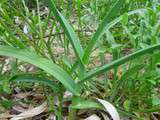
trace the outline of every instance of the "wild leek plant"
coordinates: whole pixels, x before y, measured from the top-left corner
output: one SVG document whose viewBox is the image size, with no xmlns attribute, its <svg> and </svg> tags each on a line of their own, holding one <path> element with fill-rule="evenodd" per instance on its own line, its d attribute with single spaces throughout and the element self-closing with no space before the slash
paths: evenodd
<svg viewBox="0 0 160 120">
<path fill-rule="evenodd" d="M 144 14 L 148 11 L 145 9 L 137 9 L 129 12 L 124 10 L 123 13 L 119 13 L 126 2 L 125 0 L 117 0 L 114 4 L 106 14 L 104 18 L 98 27 L 95 32 L 85 46 L 81 44 L 82 42 L 81 38 L 77 34 L 71 24 L 57 8 L 53 0 L 47 0 L 49 8 L 49 14 L 45 20 L 44 24 L 40 17 L 39 8 L 39 4 L 38 0 L 37 1 L 37 16 L 32 16 L 24 1 L 21 3 L 19 7 L 14 7 L 15 3 L 12 1 L 9 7 L 13 10 L 13 14 L 19 16 L 26 25 L 29 26 L 30 32 L 26 34 L 18 27 L 14 23 L 12 19 L 15 16 L 8 12 L 7 6 L 3 3 L 1 3 L 0 12 L 0 28 L 2 29 L 2 33 L 0 51 L 0 56 L 6 56 L 16 58 L 17 61 L 22 61 L 33 65 L 40 69 L 40 73 L 24 73 L 18 72 L 19 63 L 17 62 L 15 64 L 17 71 L 12 73 L 7 80 L 9 84 L 16 81 L 27 82 L 33 82 L 48 86 L 59 96 L 59 100 L 62 102 L 63 95 L 66 90 L 70 91 L 73 95 L 71 99 L 72 103 L 69 114 L 70 120 L 74 119 L 74 115 L 75 109 L 93 108 L 102 109 L 103 107 L 97 103 L 93 97 L 101 97 L 101 98 L 111 102 L 115 105 L 120 113 L 133 117 L 138 118 L 133 114 L 126 110 L 130 107 L 128 104 L 132 102 L 131 98 L 127 99 L 124 103 L 125 110 L 124 111 L 118 103 L 121 98 L 116 96 L 123 85 L 128 85 L 134 86 L 134 79 L 138 79 L 138 72 L 139 72 L 149 68 L 144 66 L 145 61 L 154 65 L 158 62 L 154 62 L 155 58 L 160 49 L 160 43 L 155 43 L 148 46 L 144 48 L 138 47 L 132 41 L 128 43 L 133 45 L 135 49 L 133 53 L 118 56 L 117 54 L 120 49 L 118 46 L 117 41 L 111 41 L 112 45 L 111 51 L 113 52 L 113 60 L 109 63 L 105 63 L 101 66 L 95 68 L 91 70 L 87 67 L 91 62 L 90 58 L 93 51 L 98 45 L 98 43 L 102 41 L 102 37 L 107 34 L 113 37 L 110 29 L 115 27 L 115 25 L 126 22 L 125 21 L 129 16 L 137 14 Z M 60 37 L 60 42 L 64 44 L 64 49 L 71 45 L 75 55 L 75 59 L 70 62 L 63 59 L 64 60 L 63 65 L 54 55 L 53 57 L 54 52 L 52 44 L 53 44 L 52 34 L 56 25 L 56 31 L 61 31 L 62 28 L 65 35 L 62 37 Z M 100 83 L 100 90 L 105 88 L 106 92 L 104 96 L 93 96 L 92 94 L 92 90 L 87 89 L 87 86 L 92 86 L 95 78 L 99 79 L 97 76 L 103 75 L 110 71 L 110 70 L 114 70 L 114 81 L 109 85 L 110 81 L 107 77 L 104 82 Z M 48 24 L 53 17 L 55 18 L 51 23 L 51 27 L 49 30 L 49 34 L 48 39 L 45 39 L 45 32 Z M 81 2 L 77 0 L 79 24 L 82 28 L 80 8 Z M 124 65 L 126 70 L 124 74 L 119 79 L 117 76 L 119 68 L 124 67 Z M 137 76 L 135 78 L 128 80 L 127 79 L 133 75 Z M 131 34 L 127 31 L 129 38 L 132 38 Z M 88 90 L 90 95 L 84 94 Z M 22 10 L 26 13 L 24 14 L 18 10 Z M 62 114 L 62 109 L 59 109 L 61 116 Z M 127 28 L 124 23 L 123 28 Z M 155 111 L 160 109 L 155 108 Z M 139 64 L 136 63 L 138 59 Z M 128 90 L 133 92 L 135 90 Z M 57 118 L 62 119 L 60 116 Z M 92 96 L 92 97 L 88 98 L 88 96 Z M 65 54 L 65 59 L 67 56 Z M 61 108 L 63 106 L 58 106 Z"/>
</svg>

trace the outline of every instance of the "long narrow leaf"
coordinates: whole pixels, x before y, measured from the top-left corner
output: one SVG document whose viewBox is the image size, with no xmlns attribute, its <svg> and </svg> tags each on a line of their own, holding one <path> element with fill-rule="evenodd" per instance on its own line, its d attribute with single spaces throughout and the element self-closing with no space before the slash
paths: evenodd
<svg viewBox="0 0 160 120">
<path fill-rule="evenodd" d="M 18 75 L 14 76 L 9 80 L 12 82 L 24 82 L 35 83 L 39 83 L 50 87 L 53 91 L 58 92 L 60 92 L 60 88 L 57 84 L 57 83 L 51 80 L 45 78 L 39 77 L 32 75 L 27 75 L 21 74 L 23 75 Z"/>
<path fill-rule="evenodd" d="M 72 109 L 88 109 L 95 108 L 103 110 L 103 107 L 100 105 L 102 104 L 100 104 L 96 101 L 92 99 L 85 99 L 78 97 L 74 97 L 73 96 L 72 101 L 74 104 L 73 104 L 69 107 Z"/>
<path fill-rule="evenodd" d="M 107 14 L 102 22 L 98 28 L 96 32 L 93 36 L 93 37 L 89 43 L 85 51 L 84 58 L 83 56 L 84 63 L 87 63 L 88 61 L 89 55 L 90 55 L 93 48 L 96 42 L 97 41 L 99 40 L 101 36 L 105 33 L 107 27 L 110 21 L 114 19 L 116 16 L 121 7 L 125 2 L 125 0 L 118 0 L 112 8 Z"/>
<path fill-rule="evenodd" d="M 52 75 L 63 84 L 66 88 L 66 89 L 70 90 L 73 94 L 78 95 L 79 95 L 79 92 L 77 88 L 76 89 L 76 85 L 75 83 L 69 75 L 60 67 L 47 59 L 43 58 L 32 52 L 26 49 L 19 49 L 7 46 L 0 46 L 0 55 L 12 57 L 14 57 L 23 61 L 27 62 L 36 66 L 42 69 L 47 73 L 48 73 Z"/>
<path fill-rule="evenodd" d="M 60 24 L 64 30 L 69 39 L 71 43 L 75 53 L 76 53 L 76 55 L 79 59 L 82 64 L 82 59 L 84 52 L 81 46 L 80 41 L 78 37 L 69 23 L 58 10 L 55 5 L 53 1 L 54 0 L 48 0 L 49 6 L 49 7 L 52 11 L 55 17 Z"/>
<path fill-rule="evenodd" d="M 106 30 L 111 28 L 122 20 L 122 16 L 124 15 L 122 15 L 113 20 L 109 23 L 107 25 L 105 29 L 106 29 Z M 136 14 L 141 13 L 146 11 L 146 9 L 137 9 L 132 11 L 131 11 L 127 13 L 125 13 L 129 16 Z M 105 32 L 104 30 L 104 32 L 103 35 Z"/>
<path fill-rule="evenodd" d="M 144 49 L 142 49 L 138 51 L 123 57 L 110 63 L 111 64 L 107 64 L 94 70 L 90 72 L 85 76 L 83 80 L 80 81 L 83 82 L 90 78 L 94 77 L 95 76 L 103 73 L 109 70 L 115 68 L 113 67 L 121 65 L 127 62 L 140 56 L 148 53 L 148 54 L 153 52 L 155 50 L 160 50 L 160 44 L 155 44 L 157 45 L 154 45 Z"/>
</svg>

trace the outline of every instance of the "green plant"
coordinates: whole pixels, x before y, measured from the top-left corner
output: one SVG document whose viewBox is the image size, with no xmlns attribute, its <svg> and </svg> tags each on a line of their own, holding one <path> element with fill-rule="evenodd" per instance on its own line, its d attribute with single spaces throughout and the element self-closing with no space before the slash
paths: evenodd
<svg viewBox="0 0 160 120">
<path fill-rule="evenodd" d="M 160 58 L 155 56 L 159 53 L 160 47 L 159 42 L 154 42 L 146 47 L 144 47 L 143 40 L 139 42 L 137 36 L 133 32 L 135 28 L 130 28 L 129 23 L 129 16 L 137 14 L 148 14 L 153 10 L 137 9 L 130 12 L 127 11 L 130 6 L 125 0 L 117 0 L 107 13 L 89 42 L 83 41 L 75 32 L 74 28 L 64 16 L 57 8 L 53 0 L 48 0 L 49 9 L 50 9 L 48 16 L 43 21 L 41 18 L 39 5 L 39 1 L 37 0 L 37 12 L 34 11 L 30 12 L 24 1 L 18 4 L 19 8 L 15 6 L 17 2 L 11 2 L 11 4 L 7 3 L 8 2 L 1 3 L 0 14 L 0 31 L 2 36 L 1 38 L 0 55 L 16 58 L 17 62 L 12 59 L 12 71 L 8 76 L 1 73 L 4 77 L 3 82 L 8 84 L 16 81 L 27 82 L 33 82 L 42 84 L 50 87 L 55 94 L 61 93 L 58 96 L 60 103 L 58 107 L 58 114 L 57 111 L 53 111 L 57 113 L 58 119 L 62 119 L 62 110 L 64 101 L 63 96 L 65 91 L 69 90 L 73 95 L 71 99 L 72 103 L 69 114 L 69 119 L 75 119 L 75 113 L 76 109 L 80 109 L 93 108 L 102 109 L 103 107 L 95 101 L 94 97 L 100 97 L 113 103 L 117 107 L 119 112 L 133 118 L 143 119 L 144 117 L 134 113 L 138 112 L 142 113 L 147 111 L 159 111 L 159 109 L 150 102 L 155 101 L 155 99 L 151 99 L 156 93 L 148 95 L 146 92 L 148 87 L 148 93 L 159 83 L 155 80 L 159 79 L 155 67 L 158 62 L 156 61 Z M 90 57 L 94 49 L 101 49 L 100 58 L 101 56 L 101 65 L 92 70 L 88 67 L 91 62 Z M 112 34 L 112 27 L 114 33 L 117 29 L 115 25 L 121 25 L 127 36 L 121 38 L 128 38 L 124 47 L 114 39 L 116 35 Z M 40 69 L 37 73 L 23 73 L 19 70 L 20 60 L 31 64 Z M 112 82 L 109 78 L 104 78 L 105 82 L 97 83 L 96 75 L 107 77 L 106 73 L 113 69 L 114 79 Z M 57 44 L 65 49 L 65 53 L 60 57 L 55 57 L 54 54 L 53 44 Z M 82 2 L 77 0 L 78 18 L 79 29 L 82 29 L 83 25 L 83 21 L 81 21 L 82 14 L 80 12 Z M 122 49 L 126 47 L 128 44 L 134 49 L 132 53 L 124 55 L 120 53 Z M 112 52 L 113 61 L 109 63 L 105 63 L 105 55 L 106 51 Z M 58 40 L 52 36 L 53 31 L 57 33 L 62 32 L 65 34 L 58 37 L 60 44 L 55 40 Z M 20 19 L 18 25 L 14 23 L 13 18 L 15 14 L 18 19 Z M 69 53 L 72 49 L 73 60 L 69 60 Z M 118 72 L 122 67 L 123 74 L 118 78 Z M 159 27 L 157 27 L 156 31 L 154 35 L 159 39 L 158 33 Z M 81 41 L 89 44 L 85 46 L 81 45 Z M 102 90 L 105 89 L 105 95 L 103 96 L 100 90 Z M 21 29 L 21 21 L 24 22 L 23 29 Z M 96 14 L 98 7 L 96 5 L 94 10 Z M 136 16 L 132 16 L 136 19 L 144 20 Z M 49 33 L 47 39 L 45 35 L 46 31 Z M 12 9 L 14 14 L 10 13 L 9 8 Z M 140 105 L 147 100 L 147 108 L 146 104 Z M 103 40 L 106 39 L 105 34 L 108 37 L 106 42 Z M 26 33 L 23 31 L 27 25 Z M 111 47 L 106 49 L 106 44 Z M 95 91 L 95 94 L 101 93 L 98 95 L 92 95 Z M 153 79 L 157 74 L 157 78 L 153 80 Z M 51 23 L 51 27 L 47 25 Z M 86 95 L 88 91 L 90 95 Z M 138 98 L 138 102 L 134 100 Z M 52 20 L 52 17 L 57 20 Z M 106 92 L 111 91 L 110 94 Z M 98 91 L 94 90 L 95 87 Z M 122 31 L 118 29 L 120 33 Z M 128 87 L 125 89 L 122 87 Z M 88 100 L 87 97 L 91 97 Z M 138 108 L 142 108 L 137 111 Z M 5 4 L 9 6 L 8 8 Z M 145 64 L 147 63 L 152 65 Z"/>
</svg>

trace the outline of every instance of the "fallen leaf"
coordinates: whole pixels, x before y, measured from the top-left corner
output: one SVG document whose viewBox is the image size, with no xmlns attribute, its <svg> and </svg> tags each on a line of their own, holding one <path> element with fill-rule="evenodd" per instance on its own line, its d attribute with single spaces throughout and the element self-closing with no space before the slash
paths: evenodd
<svg viewBox="0 0 160 120">
<path fill-rule="evenodd" d="M 40 114 L 46 110 L 47 108 L 47 102 L 44 102 L 43 104 L 39 106 L 32 109 L 30 109 L 17 115 L 10 119 L 11 120 L 17 120 L 29 118 L 33 117 Z"/>
<path fill-rule="evenodd" d="M 104 107 L 106 109 L 106 113 L 107 111 L 111 116 L 113 119 L 114 120 L 120 120 L 119 114 L 118 113 L 115 107 L 110 103 L 106 101 L 101 99 L 97 99 Z"/>
</svg>

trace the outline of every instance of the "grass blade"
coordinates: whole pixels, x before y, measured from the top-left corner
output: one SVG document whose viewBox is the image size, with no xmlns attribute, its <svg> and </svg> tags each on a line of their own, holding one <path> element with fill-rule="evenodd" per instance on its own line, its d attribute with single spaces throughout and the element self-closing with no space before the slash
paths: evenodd
<svg viewBox="0 0 160 120">
<path fill-rule="evenodd" d="M 7 46 L 0 46 L 0 55 L 5 56 L 13 57 L 23 61 L 27 62 L 36 66 L 42 69 L 47 73 L 52 75 L 53 76 L 58 80 L 64 85 L 66 89 L 70 90 L 73 94 L 78 95 L 79 95 L 79 92 L 74 81 L 72 79 L 63 69 L 49 60 L 41 57 L 34 53 L 26 49 L 19 49 Z"/>
<path fill-rule="evenodd" d="M 75 33 L 73 29 L 69 23 L 58 10 L 55 5 L 53 1 L 54 0 L 48 0 L 49 5 L 48 3 L 50 9 L 51 9 L 55 17 L 60 24 L 64 30 L 70 41 L 75 52 L 77 57 L 78 57 L 80 62 L 82 63 L 82 59 L 84 52 L 81 46 L 80 41 L 78 37 Z"/>
<path fill-rule="evenodd" d="M 26 48 L 26 47 L 23 42 L 18 39 L 13 33 L 10 29 L 1 18 L 0 20 L 0 24 L 5 30 L 9 35 L 11 39 L 10 41 L 7 40 L 5 40 L 13 46 L 21 48 Z"/>
<path fill-rule="evenodd" d="M 110 29 L 111 28 L 122 20 L 123 15 L 122 15 L 118 17 L 109 23 L 108 24 L 106 27 L 106 29 Z M 147 9 L 137 9 L 132 11 L 131 11 L 127 13 L 125 13 L 129 16 L 143 12 L 147 11 L 145 10 Z"/>
<path fill-rule="evenodd" d="M 125 81 L 128 80 L 126 79 L 130 77 L 128 76 L 131 76 L 136 73 L 140 71 L 138 70 L 141 70 L 144 66 L 144 64 L 139 64 L 137 65 L 136 65 L 133 67 L 127 70 L 126 71 L 118 81 L 116 81 L 111 90 L 111 95 L 110 100 L 113 101 L 118 92 L 120 87 L 123 87 L 125 86 L 123 86 Z"/>
</svg>

